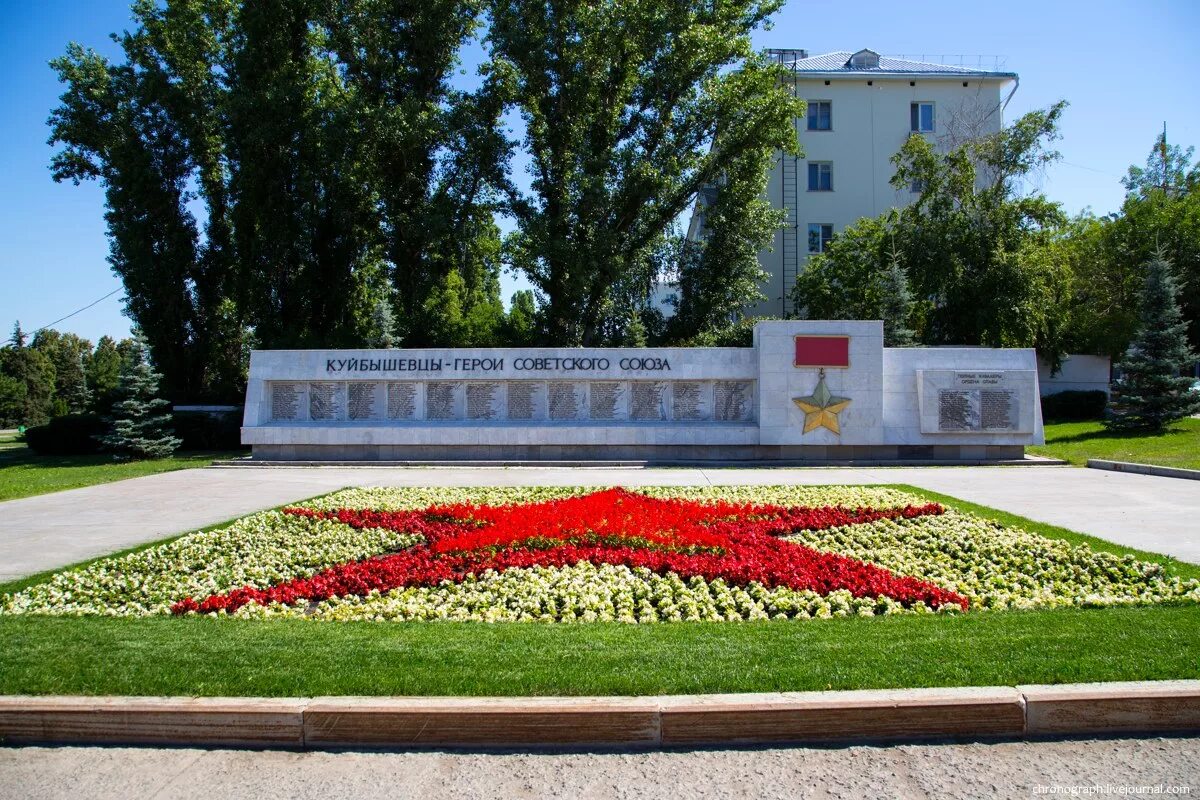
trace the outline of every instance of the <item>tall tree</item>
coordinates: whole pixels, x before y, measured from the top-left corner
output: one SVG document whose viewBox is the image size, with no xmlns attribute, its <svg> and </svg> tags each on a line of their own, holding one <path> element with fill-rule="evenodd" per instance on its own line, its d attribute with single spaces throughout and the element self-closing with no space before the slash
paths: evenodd
<svg viewBox="0 0 1200 800">
<path fill-rule="evenodd" d="M 18 323 L 14 325 L 13 333 L 8 345 L 0 349 L 0 408 L 1 422 L 5 427 L 17 425 L 38 425 L 47 421 L 51 415 L 55 384 L 55 372 L 53 363 L 40 351 L 28 346 L 27 336 Z"/>
<path fill-rule="evenodd" d="M 910 347 L 916 345 L 916 337 L 909 324 L 914 304 L 912 295 L 899 253 L 893 244 L 888 262 L 881 277 L 880 296 L 880 316 L 883 322 L 885 347 Z"/>
<path fill-rule="evenodd" d="M 545 341 L 561 344 L 597 344 L 604 340 L 607 316 L 629 314 L 610 295 L 625 277 L 640 271 L 671 224 L 691 204 L 701 186 L 717 181 L 743 153 L 797 148 L 793 123 L 803 107 L 782 86 L 782 70 L 751 53 L 750 34 L 781 6 L 781 0 L 623 0 L 539 2 L 532 0 L 496 0 L 491 7 L 492 78 L 511 87 L 509 95 L 525 126 L 521 152 L 529 158 L 530 189 L 509 185 L 507 207 L 518 227 L 506 242 L 507 260 L 526 275 L 542 297 Z"/>
<path fill-rule="evenodd" d="M 1120 363 L 1121 377 L 1113 384 L 1110 405 L 1114 412 L 1104 423 L 1111 429 L 1160 431 L 1173 422 L 1200 411 L 1200 395 L 1191 391 L 1192 379 L 1178 372 L 1196 361 L 1196 355 L 1189 347 L 1186 336 L 1186 326 L 1177 300 L 1178 288 L 1169 263 L 1160 251 L 1149 263 L 1139 305 L 1140 324 L 1138 333 L 1126 356 Z"/>
<path fill-rule="evenodd" d="M 998 133 L 973 139 L 942 153 L 920 134 L 910 137 L 893 159 L 896 170 L 891 182 L 899 190 L 916 182 L 924 188 L 912 205 L 875 219 L 864 219 L 846 229 L 824 254 L 813 258 L 796 283 L 793 296 L 810 317 L 847 318 L 880 307 L 879 277 L 886 273 L 894 243 L 918 303 L 914 316 L 921 341 L 930 344 L 962 344 L 1001 347 L 1037 347 L 1056 352 L 1062 348 L 1057 316 L 1069 277 L 1059 262 L 1046 261 L 1040 254 L 1066 220 L 1059 206 L 1040 195 L 1022 191 L 1023 180 L 1058 157 L 1048 146 L 1058 137 L 1058 123 L 1066 103 L 1026 114 Z"/>
<path fill-rule="evenodd" d="M 784 211 L 774 209 L 764 195 L 774 153 L 764 148 L 751 148 L 735 157 L 715 184 L 705 193 L 702 223 L 704 230 L 697 240 L 682 243 L 679 253 L 677 275 L 678 297 L 676 312 L 667 323 L 667 338 L 679 341 L 689 340 L 702 332 L 723 329 L 741 317 L 744 309 L 764 299 L 758 287 L 767 279 L 759 261 L 759 252 L 768 245 L 783 220 Z"/>
<path fill-rule="evenodd" d="M 86 379 L 91 392 L 93 409 L 102 413 L 109 413 L 115 398 L 115 393 L 119 384 L 120 369 L 123 358 L 116 341 L 107 335 L 101 337 L 85 364 Z"/>
<path fill-rule="evenodd" d="M 72 333 L 61 333 L 52 329 L 43 329 L 35 333 L 30 346 L 46 355 L 55 368 L 54 416 L 69 413 L 82 413 L 89 407 L 91 396 L 86 375 L 86 360 L 91 356 L 92 346 L 90 342 Z"/>
</svg>

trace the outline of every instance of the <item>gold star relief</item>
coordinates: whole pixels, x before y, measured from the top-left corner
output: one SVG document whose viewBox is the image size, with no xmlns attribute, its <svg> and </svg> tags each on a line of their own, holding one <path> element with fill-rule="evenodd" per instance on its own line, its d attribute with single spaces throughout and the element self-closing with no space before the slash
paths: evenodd
<svg viewBox="0 0 1200 800">
<path fill-rule="evenodd" d="M 793 398 L 793 402 L 805 413 L 804 434 L 819 428 L 825 428 L 840 436 L 840 427 L 837 415 L 851 403 L 849 398 L 833 396 L 826 385 L 824 371 L 821 370 L 816 388 L 810 396 Z"/>
</svg>

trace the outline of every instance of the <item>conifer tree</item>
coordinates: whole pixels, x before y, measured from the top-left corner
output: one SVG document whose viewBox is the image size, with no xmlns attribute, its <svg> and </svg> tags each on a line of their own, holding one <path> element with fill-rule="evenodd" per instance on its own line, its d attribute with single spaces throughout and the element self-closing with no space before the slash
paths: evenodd
<svg viewBox="0 0 1200 800">
<path fill-rule="evenodd" d="M 175 452 L 182 440 L 172 435 L 170 414 L 164 412 L 169 402 L 158 397 L 160 377 L 151 364 L 146 340 L 140 331 L 135 331 L 134 346 L 122 364 L 117 394 L 119 399 L 112 405 L 112 433 L 100 438 L 106 449 L 112 452 L 120 459 L 166 458 Z"/>
<path fill-rule="evenodd" d="M 1105 423 L 1109 429 L 1160 431 L 1173 422 L 1200 411 L 1200 396 L 1190 390 L 1192 379 L 1177 375 L 1178 370 L 1196 361 L 1187 340 L 1187 327 L 1178 302 L 1178 286 L 1169 262 L 1160 251 L 1148 264 L 1140 305 L 1140 329 L 1120 366 L 1122 377 L 1113 384 L 1111 404 L 1114 413 Z"/>
<path fill-rule="evenodd" d="M 912 311 L 913 301 L 907 278 L 900 261 L 900 256 L 893 244 L 889 262 L 882 275 L 881 288 L 880 314 L 884 325 L 884 347 L 911 347 L 916 345 L 916 336 L 912 329 L 908 327 L 908 321 Z"/>
</svg>

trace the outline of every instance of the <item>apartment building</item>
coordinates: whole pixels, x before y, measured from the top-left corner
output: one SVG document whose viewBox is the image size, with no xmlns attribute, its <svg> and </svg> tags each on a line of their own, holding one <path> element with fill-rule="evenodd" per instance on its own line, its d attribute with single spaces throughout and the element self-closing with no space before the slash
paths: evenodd
<svg viewBox="0 0 1200 800">
<path fill-rule="evenodd" d="M 760 253 L 760 262 L 770 278 L 761 288 L 766 300 L 750 310 L 753 316 L 788 316 L 792 311 L 791 288 L 810 257 L 823 251 L 838 233 L 861 217 L 877 215 L 912 202 L 920 186 L 892 187 L 894 169 L 889 161 L 912 133 L 928 136 L 942 149 L 966 138 L 995 132 L 1001 129 L 1004 106 L 1017 88 L 1018 75 L 998 70 L 998 63 L 963 66 L 879 55 L 871 50 L 841 51 L 812 56 L 802 50 L 775 50 L 770 53 L 788 68 L 789 89 L 807 101 L 806 117 L 795 120 L 803 156 L 778 155 L 766 190 L 774 206 L 786 210 L 785 225 L 776 235 L 771 248 Z M 689 238 L 703 238 L 704 207 L 709 197 L 702 192 L 689 228 Z"/>
</svg>

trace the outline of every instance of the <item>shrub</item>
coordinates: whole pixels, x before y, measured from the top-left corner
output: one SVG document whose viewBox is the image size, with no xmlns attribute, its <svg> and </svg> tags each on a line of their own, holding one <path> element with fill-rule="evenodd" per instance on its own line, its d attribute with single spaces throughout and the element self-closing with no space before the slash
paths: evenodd
<svg viewBox="0 0 1200 800">
<path fill-rule="evenodd" d="M 236 411 L 208 412 L 196 411 L 174 411 L 172 415 L 172 423 L 175 435 L 181 439 L 181 448 L 185 450 L 232 450 L 241 448 L 240 427 L 242 412 L 240 408 Z"/>
<path fill-rule="evenodd" d="M 1103 418 L 1108 399 L 1106 392 L 1099 390 L 1080 391 L 1076 390 L 1068 390 L 1044 396 L 1041 399 L 1043 418 L 1047 420 L 1070 421 L 1098 420 Z"/>
<path fill-rule="evenodd" d="M 94 414 L 72 414 L 53 418 L 47 424 L 27 429 L 25 433 L 25 441 L 34 452 L 40 455 L 87 455 L 99 452 L 100 444 L 97 437 L 107 433 L 107 426 L 102 418 Z"/>
</svg>

